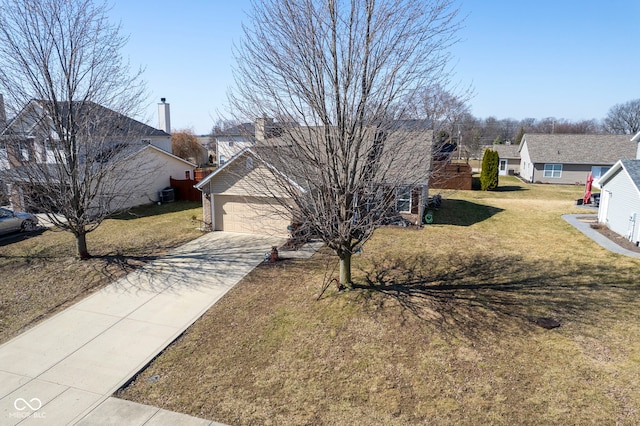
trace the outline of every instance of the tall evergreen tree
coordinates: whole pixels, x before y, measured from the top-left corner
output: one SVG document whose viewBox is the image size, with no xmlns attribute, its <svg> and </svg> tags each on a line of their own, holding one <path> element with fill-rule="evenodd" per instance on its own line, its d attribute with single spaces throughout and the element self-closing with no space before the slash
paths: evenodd
<svg viewBox="0 0 640 426">
<path fill-rule="evenodd" d="M 499 156 L 498 152 L 490 149 L 486 149 L 484 154 L 482 163 L 482 167 L 480 179 L 481 187 L 483 191 L 496 189 L 498 185 L 499 167 Z"/>
</svg>

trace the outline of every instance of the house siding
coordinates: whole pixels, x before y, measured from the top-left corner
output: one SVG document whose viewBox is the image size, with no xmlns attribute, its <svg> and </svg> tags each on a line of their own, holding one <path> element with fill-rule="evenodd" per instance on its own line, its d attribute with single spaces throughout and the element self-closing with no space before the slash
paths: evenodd
<svg viewBox="0 0 640 426">
<path fill-rule="evenodd" d="M 562 164 L 562 169 L 561 177 L 559 178 L 544 177 L 544 173 L 545 163 L 540 163 L 536 163 L 533 168 L 534 170 L 534 178 L 529 182 L 538 183 L 561 184 L 572 184 L 585 185 L 588 175 L 591 171 L 592 165 L 580 164 Z M 547 164 L 560 164 L 562 163 L 546 163 Z"/>
<path fill-rule="evenodd" d="M 613 231 L 635 242 L 640 241 L 640 195 L 636 187 L 627 173 L 622 168 L 609 179 L 602 186 L 603 197 L 608 197 L 608 203 L 601 203 L 601 208 L 607 211 L 599 211 L 599 221 L 607 226 Z M 636 220 L 634 224 L 630 219 L 635 212 Z"/>
<path fill-rule="evenodd" d="M 210 180 L 210 190 L 212 194 L 223 195 L 246 196 L 254 196 L 257 194 L 275 197 L 282 197 L 286 198 L 287 194 L 276 183 L 272 173 L 267 167 L 255 160 L 253 169 L 247 169 L 245 158 L 241 158 L 229 167 L 221 171 Z"/>
<path fill-rule="evenodd" d="M 112 207 L 113 211 L 158 201 L 158 192 L 170 185 L 170 177 L 183 179 L 187 170 L 192 173 L 193 166 L 151 148 L 139 152 L 114 168 L 114 173 L 120 176 L 125 174 L 128 178 L 124 179 L 120 178 L 112 180 L 113 184 L 105 184 L 105 193 L 115 193 Z"/>
<path fill-rule="evenodd" d="M 533 182 L 534 174 L 534 170 L 533 165 L 530 158 L 528 148 L 525 140 L 521 149 L 520 172 L 522 178 L 530 182 Z"/>
</svg>

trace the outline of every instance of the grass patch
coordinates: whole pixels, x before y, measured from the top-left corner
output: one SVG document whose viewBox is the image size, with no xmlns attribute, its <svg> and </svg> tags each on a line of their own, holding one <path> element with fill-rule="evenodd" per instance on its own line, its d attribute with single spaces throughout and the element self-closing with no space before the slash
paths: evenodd
<svg viewBox="0 0 640 426">
<path fill-rule="evenodd" d="M 253 424 L 638 424 L 640 401 L 640 325 L 636 319 L 640 306 L 639 261 L 607 252 L 562 220 L 560 214 L 579 212 L 573 204 L 583 190 L 576 186 L 526 185 L 524 189 L 491 192 L 459 191 L 447 197 L 433 224 L 420 230 L 382 227 L 353 260 L 356 290 L 339 293 L 332 288 L 316 302 L 325 272 L 334 268 L 335 258 L 321 252 L 308 261 L 289 261 L 257 268 L 206 313 L 180 339 L 147 367 L 130 386 L 118 393 L 120 397 L 234 425 Z M 542 329 L 533 322 L 538 317 L 556 318 L 563 325 L 553 330 Z M 501 177 L 501 184 L 510 187 L 523 185 L 513 178 Z"/>
<path fill-rule="evenodd" d="M 75 238 L 69 233 L 56 230 L 47 230 L 0 246 L 0 338 L 0 342 L 6 341 L 29 326 L 127 273 L 164 254 L 170 249 L 200 236 L 201 232 L 196 229 L 200 224 L 192 218 L 202 216 L 200 204 L 191 202 L 178 202 L 158 206 L 154 205 L 136 208 L 104 221 L 99 228 L 87 236 L 89 251 L 94 257 L 86 261 L 76 260 Z"/>
</svg>

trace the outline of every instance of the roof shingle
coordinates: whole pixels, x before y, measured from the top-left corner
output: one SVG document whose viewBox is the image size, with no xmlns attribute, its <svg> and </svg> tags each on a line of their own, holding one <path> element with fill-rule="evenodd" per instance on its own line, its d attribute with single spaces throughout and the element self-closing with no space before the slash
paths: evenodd
<svg viewBox="0 0 640 426">
<path fill-rule="evenodd" d="M 635 159 L 636 155 L 637 143 L 631 141 L 629 135 L 584 135 L 562 134 L 527 134 L 523 137 L 520 149 L 526 143 L 531 161 L 535 163 L 591 164 L 613 164 L 620 159 Z"/>
</svg>

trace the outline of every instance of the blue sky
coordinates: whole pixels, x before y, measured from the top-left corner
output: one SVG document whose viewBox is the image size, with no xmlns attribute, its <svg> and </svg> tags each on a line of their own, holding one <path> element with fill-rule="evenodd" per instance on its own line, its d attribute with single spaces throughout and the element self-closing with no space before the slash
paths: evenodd
<svg viewBox="0 0 640 426">
<path fill-rule="evenodd" d="M 460 7 L 465 20 L 459 35 L 462 41 L 452 49 L 455 67 L 455 81 L 474 87 L 475 97 L 470 101 L 471 111 L 476 117 L 531 118 L 602 119 L 613 105 L 640 97 L 640 58 L 637 54 L 638 36 L 634 29 L 635 18 L 640 15 L 640 0 L 615 0 L 590 2 L 570 0 L 505 1 L 485 0 L 461 0 Z M 232 69 L 234 65 L 231 46 L 242 37 L 241 25 L 250 7 L 250 0 L 185 0 L 181 2 L 161 0 L 113 0 L 112 17 L 121 23 L 123 33 L 130 36 L 124 53 L 133 67 L 146 67 L 144 75 L 150 95 L 146 117 L 151 125 L 157 126 L 156 103 L 164 96 L 171 105 L 172 129 L 191 128 L 198 134 L 208 133 L 220 113 L 224 113 L 227 88 L 233 84 Z"/>
</svg>

